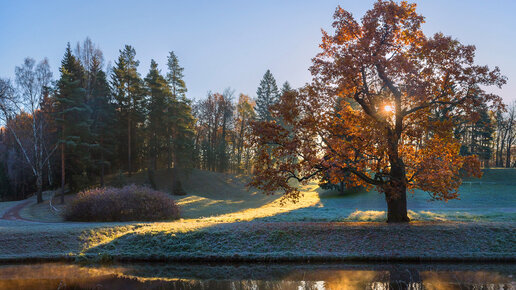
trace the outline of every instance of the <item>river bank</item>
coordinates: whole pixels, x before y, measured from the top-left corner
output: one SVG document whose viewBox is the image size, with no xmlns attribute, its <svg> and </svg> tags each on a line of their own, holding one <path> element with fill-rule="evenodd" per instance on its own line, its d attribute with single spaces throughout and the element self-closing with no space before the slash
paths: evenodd
<svg viewBox="0 0 516 290">
<path fill-rule="evenodd" d="M 229 223 L 219 223 L 196 221 L 157 223 L 96 224 L 91 223 L 33 224 L 20 221 L 4 221 L 3 223 L 18 223 L 18 226 L 0 227 L 0 261 L 50 261 L 61 260 L 84 261 L 170 261 L 237 262 L 376 261 L 489 261 L 516 262 L 516 224 L 511 222 L 486 223 L 442 222 L 416 222 L 404 225 L 369 222 L 262 222 L 258 221 Z"/>
</svg>

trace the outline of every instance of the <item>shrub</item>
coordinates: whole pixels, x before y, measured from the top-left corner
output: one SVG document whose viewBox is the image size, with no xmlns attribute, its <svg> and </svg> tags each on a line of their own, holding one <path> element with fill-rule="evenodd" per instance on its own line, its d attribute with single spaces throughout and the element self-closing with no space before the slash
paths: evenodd
<svg viewBox="0 0 516 290">
<path fill-rule="evenodd" d="M 179 209 L 173 200 L 165 193 L 153 190 L 147 187 L 133 185 L 129 185 L 121 188 L 108 187 L 82 191 L 70 203 L 66 208 L 64 215 L 65 219 L 71 221 L 150 221 L 175 219 L 179 218 Z"/>
</svg>

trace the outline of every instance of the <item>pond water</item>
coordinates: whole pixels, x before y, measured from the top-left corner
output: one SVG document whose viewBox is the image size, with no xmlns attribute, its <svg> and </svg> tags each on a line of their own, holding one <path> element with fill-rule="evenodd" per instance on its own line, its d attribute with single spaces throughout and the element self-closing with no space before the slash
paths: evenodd
<svg viewBox="0 0 516 290">
<path fill-rule="evenodd" d="M 516 289 L 515 264 L 487 264 L 483 265 L 461 264 L 446 265 L 442 264 L 215 264 L 211 265 L 201 264 L 176 264 L 148 263 L 104 265 L 84 265 L 60 263 L 45 263 L 41 264 L 24 264 L 0 265 L 0 289 L 486 289 Z"/>
</svg>

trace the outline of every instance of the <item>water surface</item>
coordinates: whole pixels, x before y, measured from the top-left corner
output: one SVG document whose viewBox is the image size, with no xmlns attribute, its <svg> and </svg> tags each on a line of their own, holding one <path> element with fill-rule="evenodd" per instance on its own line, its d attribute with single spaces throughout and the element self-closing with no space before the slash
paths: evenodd
<svg viewBox="0 0 516 290">
<path fill-rule="evenodd" d="M 0 265 L 0 289 L 279 289 L 457 289 L 516 289 L 515 271 L 516 265 L 510 264 L 455 264 L 451 265 L 437 264 L 216 264 L 210 265 L 202 264 L 178 264 L 148 263 L 105 265 L 84 265 L 61 263 L 45 263 L 41 264 Z"/>
</svg>

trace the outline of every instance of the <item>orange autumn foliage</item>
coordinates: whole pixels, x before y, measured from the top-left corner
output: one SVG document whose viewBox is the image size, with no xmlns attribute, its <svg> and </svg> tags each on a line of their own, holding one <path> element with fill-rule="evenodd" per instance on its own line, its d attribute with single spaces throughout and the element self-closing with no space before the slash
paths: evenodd
<svg viewBox="0 0 516 290">
<path fill-rule="evenodd" d="M 402 211 L 406 192 L 418 188 L 431 193 L 434 199 L 446 200 L 458 197 L 457 190 L 464 174 L 480 177 L 480 164 L 476 156 L 459 156 L 460 144 L 453 133 L 457 118 L 475 119 L 474 108 L 480 104 L 500 107 L 502 99 L 482 89 L 490 85 L 500 87 L 507 81 L 497 67 L 492 69 L 474 64 L 475 46 L 462 44 L 457 40 L 439 33 L 429 37 L 420 30 L 425 18 L 416 12 L 416 5 L 407 2 L 377 1 L 359 22 L 347 11 L 338 6 L 334 15 L 334 34 L 323 32 L 321 51 L 314 59 L 310 70 L 313 76 L 312 83 L 298 91 L 285 93 L 277 104 L 270 108 L 275 121 L 254 123 L 254 141 L 258 148 L 255 174 L 251 185 L 270 193 L 280 190 L 285 191 L 285 198 L 296 200 L 301 196 L 292 180 L 303 183 L 325 177 L 335 184 L 342 181 L 354 186 L 375 187 L 385 194 L 389 209 Z M 397 217 L 393 215 L 391 219 L 407 221 L 406 214 Z M 390 201 L 401 201 L 399 205 Z"/>
</svg>

